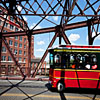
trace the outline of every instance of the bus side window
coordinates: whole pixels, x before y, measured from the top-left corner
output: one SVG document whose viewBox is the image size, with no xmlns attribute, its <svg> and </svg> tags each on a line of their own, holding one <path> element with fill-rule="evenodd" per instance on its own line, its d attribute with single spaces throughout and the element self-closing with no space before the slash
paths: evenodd
<svg viewBox="0 0 100 100">
<path fill-rule="evenodd" d="M 75 55 L 74 54 L 71 61 L 72 65 L 72 68 L 74 68 L 78 69 L 82 68 L 82 63 L 81 65 L 82 61 L 82 56 L 79 54 Z"/>
<path fill-rule="evenodd" d="M 83 67 L 83 63 L 82 65 L 83 61 L 83 58 L 81 54 L 77 54 L 77 69 L 82 69 Z"/>
<path fill-rule="evenodd" d="M 98 53 L 96 54 L 97 62 L 97 66 L 98 68 L 96 69 L 100 70 L 100 53 Z"/>
<path fill-rule="evenodd" d="M 76 66 L 75 55 L 71 54 L 70 57 L 70 67 L 74 69 Z"/>
<path fill-rule="evenodd" d="M 57 53 L 54 57 L 55 64 L 60 64 L 61 62 L 61 56 L 58 54 Z"/>
<path fill-rule="evenodd" d="M 66 54 L 63 54 L 62 57 L 62 64 L 63 68 L 68 68 L 69 58 L 70 57 Z"/>
<path fill-rule="evenodd" d="M 92 69 L 97 69 L 97 60 L 96 55 L 92 55 L 91 57 L 91 61 Z"/>
<path fill-rule="evenodd" d="M 82 54 L 78 54 L 73 56 L 74 60 L 72 66 L 72 68 L 80 69 L 84 69 L 84 64 L 82 63 L 86 62 L 83 60 L 85 60 L 84 56 L 80 55 Z"/>
<path fill-rule="evenodd" d="M 85 69 L 91 69 L 91 65 L 89 64 L 91 64 L 89 55 L 87 54 L 84 55 L 85 59 Z"/>
</svg>

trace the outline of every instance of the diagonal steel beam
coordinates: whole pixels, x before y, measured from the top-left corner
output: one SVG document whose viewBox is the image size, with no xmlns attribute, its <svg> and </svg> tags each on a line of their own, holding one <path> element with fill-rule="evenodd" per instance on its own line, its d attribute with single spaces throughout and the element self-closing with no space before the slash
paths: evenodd
<svg viewBox="0 0 100 100">
<path fill-rule="evenodd" d="M 42 64 L 44 61 L 48 53 L 48 48 L 50 48 L 52 46 L 58 35 L 58 33 L 55 33 L 55 34 L 49 45 L 44 54 L 41 60 L 40 61 L 39 65 L 38 65 L 32 75 L 32 77 L 35 77 L 38 71 L 42 65 Z"/>
<path fill-rule="evenodd" d="M 82 10 L 78 4 L 76 2 L 75 4 L 79 10 L 81 15 L 83 15 L 84 14 Z"/>
<path fill-rule="evenodd" d="M 62 35 L 62 36 L 66 44 L 71 44 L 68 38 L 65 33 L 64 31 Z"/>
<path fill-rule="evenodd" d="M 86 0 L 89 5 L 93 11 L 96 16 L 97 14 L 97 13 L 93 7 L 90 3 L 89 0 Z"/>
<path fill-rule="evenodd" d="M 1 66 L 1 59 L 2 47 L 2 32 L 0 32 L 0 68 Z M 1 69 L 0 71 L 1 73 Z"/>
</svg>

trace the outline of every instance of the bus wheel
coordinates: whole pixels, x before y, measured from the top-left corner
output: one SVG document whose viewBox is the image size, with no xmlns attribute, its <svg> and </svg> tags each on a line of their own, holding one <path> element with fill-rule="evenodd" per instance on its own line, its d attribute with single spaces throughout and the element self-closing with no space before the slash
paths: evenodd
<svg viewBox="0 0 100 100">
<path fill-rule="evenodd" d="M 58 81 L 57 88 L 58 92 L 60 92 L 64 91 L 65 87 L 63 83 L 59 82 Z"/>
</svg>

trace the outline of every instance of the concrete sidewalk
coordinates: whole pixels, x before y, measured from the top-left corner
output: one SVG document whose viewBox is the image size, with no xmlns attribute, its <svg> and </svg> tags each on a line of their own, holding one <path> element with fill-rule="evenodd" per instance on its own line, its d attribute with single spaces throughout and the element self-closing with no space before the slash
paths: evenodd
<svg viewBox="0 0 100 100">
<path fill-rule="evenodd" d="M 34 78 L 28 77 L 23 78 L 22 76 L 1 76 L 0 79 L 3 80 L 29 80 L 42 81 L 49 81 L 49 77 L 47 76 L 42 76 L 38 75 Z"/>
</svg>

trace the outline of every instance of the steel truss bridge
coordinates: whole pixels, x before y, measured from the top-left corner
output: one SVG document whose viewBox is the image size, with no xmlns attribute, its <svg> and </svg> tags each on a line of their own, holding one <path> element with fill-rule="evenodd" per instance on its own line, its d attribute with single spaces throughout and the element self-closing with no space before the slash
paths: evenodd
<svg viewBox="0 0 100 100">
<path fill-rule="evenodd" d="M 64 40 L 66 44 L 71 44 L 71 41 L 68 39 L 67 32 L 68 31 L 75 29 L 84 28 L 82 27 L 87 27 L 88 31 L 87 33 L 88 37 L 88 43 L 89 45 L 93 45 L 95 39 L 99 34 L 100 36 L 100 0 L 0 0 L 0 5 L 2 5 L 7 11 L 7 13 L 1 13 L 1 15 L 5 15 L 8 16 L 10 15 L 14 17 L 14 18 L 18 23 L 22 29 L 22 31 L 14 32 L 9 32 L 3 33 L 4 24 L 6 23 L 6 17 L 0 33 L 0 61 L 1 59 L 1 52 L 2 46 L 1 48 L 2 42 L 4 42 L 13 60 L 17 66 L 18 67 L 19 67 L 22 77 L 25 77 L 20 65 L 16 60 L 14 56 L 10 50 L 9 45 L 8 46 L 5 42 L 5 37 L 21 36 L 25 36 L 25 34 L 28 38 L 29 44 L 28 58 L 29 60 L 28 69 L 29 67 L 29 72 L 28 77 L 35 77 L 37 73 L 45 59 L 48 53 L 48 48 L 52 46 L 58 36 L 59 40 L 59 44 L 62 44 L 62 39 Z M 31 40 L 31 36 L 34 35 L 46 34 L 50 33 L 54 32 L 55 34 L 47 48 L 42 58 L 41 59 L 39 64 L 35 69 L 32 75 L 33 76 L 30 76 L 31 60 Z M 26 25 L 26 23 L 23 16 L 33 17 L 37 17 L 38 19 L 37 23 L 34 25 L 32 29 L 30 29 L 28 25 L 29 24 L 28 21 Z M 44 26 L 46 27 L 40 29 L 36 29 L 37 26 L 41 24 L 42 25 L 44 21 L 51 24 L 52 26 L 53 27 L 48 26 Z M 24 29 L 17 20 L 16 17 L 16 16 L 18 17 L 25 22 L 27 29 L 27 30 Z M 57 17 L 59 18 L 59 22 L 54 21 L 48 17 Z M 93 33 L 94 31 L 95 35 L 93 35 Z M 17 8 L 21 8 L 20 10 Z"/>
</svg>

